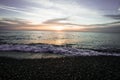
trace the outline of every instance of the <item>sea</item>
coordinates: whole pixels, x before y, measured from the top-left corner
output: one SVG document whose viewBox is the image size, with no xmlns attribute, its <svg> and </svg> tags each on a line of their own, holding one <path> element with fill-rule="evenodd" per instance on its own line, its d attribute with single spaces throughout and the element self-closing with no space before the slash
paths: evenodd
<svg viewBox="0 0 120 80">
<path fill-rule="evenodd" d="M 0 52 L 3 51 L 11 51 L 26 52 L 30 52 L 36 54 L 41 53 L 45 53 L 58 54 L 68 56 L 120 56 L 120 33 L 108 33 L 92 32 L 74 32 L 56 31 L 0 31 Z"/>
</svg>

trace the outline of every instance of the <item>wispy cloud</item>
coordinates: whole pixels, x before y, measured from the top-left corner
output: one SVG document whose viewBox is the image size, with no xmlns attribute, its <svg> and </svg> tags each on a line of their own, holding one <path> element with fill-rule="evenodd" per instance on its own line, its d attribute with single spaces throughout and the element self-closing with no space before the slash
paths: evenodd
<svg viewBox="0 0 120 80">
<path fill-rule="evenodd" d="M 91 28 L 101 28 L 106 27 L 106 28 L 119 25 L 119 23 L 114 23 L 114 24 L 111 22 L 115 22 L 120 20 L 120 15 L 118 14 L 109 14 L 111 15 L 105 14 L 94 8 L 90 8 L 90 6 L 86 6 L 80 5 L 83 3 L 78 3 L 79 0 L 21 0 L 26 3 L 22 7 L 15 5 L 9 5 L 0 3 L 0 10 L 4 16 L 4 11 L 6 11 L 12 14 L 15 14 L 15 18 L 17 19 L 4 19 L 4 17 L 0 17 L 2 18 L 0 21 L 0 28 L 10 28 L 10 29 L 14 27 L 15 28 L 28 29 L 43 30 L 48 28 L 49 30 L 51 26 L 63 26 L 67 28 L 65 29 L 72 28 L 76 29 L 75 28 L 79 30 L 81 28 L 87 28 L 85 29 Z M 17 15 L 17 13 L 21 14 L 21 16 L 19 15 Z M 5 14 L 9 16 L 9 14 L 6 14 L 5 12 Z M 25 22 L 28 21 L 32 23 Z M 18 1 L 16 0 L 16 2 L 20 2 Z M 116 10 L 118 11 L 118 7 Z M 110 8 L 109 10 L 111 10 Z M 119 27 L 115 27 L 117 28 Z M 97 29 L 93 29 L 95 30 Z"/>
<path fill-rule="evenodd" d="M 106 15 L 104 16 L 109 17 L 113 19 L 120 20 L 120 14 L 115 14 L 113 15 Z"/>
<path fill-rule="evenodd" d="M 79 30 L 84 28 L 86 26 L 84 25 L 80 25 L 68 23 L 59 23 L 60 20 L 64 20 L 68 18 L 55 19 L 57 20 L 53 19 L 55 20 L 49 20 L 43 23 L 44 24 L 39 24 L 35 25 L 31 24 L 31 22 L 20 19 L 10 19 L 4 18 L 0 20 L 0 29 L 3 30 L 9 29 L 9 30 L 13 29 L 11 30 L 17 30 L 15 29 L 20 30 L 53 30 L 58 26 L 64 26 L 64 29 L 67 30 L 79 31 Z"/>
<path fill-rule="evenodd" d="M 47 21 L 51 19 L 56 19 L 60 18 L 69 17 L 69 19 L 62 21 L 63 24 L 63 22 L 67 23 L 83 25 L 85 24 L 89 25 L 87 24 L 91 24 L 104 23 L 109 22 L 113 19 L 111 19 L 107 17 L 103 16 L 103 14 L 98 11 L 93 9 L 89 9 L 89 7 L 84 7 L 79 4 L 75 1 L 70 1 L 72 0 L 67 1 L 51 0 L 23 0 L 26 1 L 29 3 L 33 4 L 35 5 L 29 5 L 29 4 L 23 9 L 16 7 L 5 5 L 0 5 L 0 9 L 2 9 L 10 11 L 19 13 L 25 15 L 22 18 L 29 20 L 30 20 L 34 23 L 38 23 L 37 24 Z"/>
<path fill-rule="evenodd" d="M 68 18 L 64 18 L 49 20 L 47 21 L 42 24 L 39 24 L 35 25 L 31 24 L 31 22 L 25 20 L 19 19 L 12 19 L 4 18 L 0 20 L 0 29 L 3 30 L 53 30 L 58 26 L 64 26 L 64 30 L 69 31 L 88 31 L 92 32 L 90 31 L 95 32 L 120 32 L 120 26 L 119 28 L 120 24 L 119 20 L 118 22 L 107 23 L 105 24 L 101 24 L 87 25 L 81 25 L 69 23 L 61 23 L 58 21 L 65 20 Z"/>
<path fill-rule="evenodd" d="M 57 18 L 55 19 L 51 19 L 44 22 L 42 23 L 46 24 L 57 23 L 61 21 L 68 20 L 68 18 Z"/>
<path fill-rule="evenodd" d="M 3 5 L 0 4 L 0 9 L 11 11 L 23 14 L 30 15 L 32 16 L 36 14 L 33 14 L 24 10 L 14 7 Z"/>
<path fill-rule="evenodd" d="M 23 26 L 28 26 L 29 25 L 30 27 L 30 23 L 31 22 L 20 19 L 12 19 L 4 18 L 0 20 L 0 27 L 1 31 L 3 29 L 13 29 L 13 30 L 17 28 L 18 29 L 19 29 Z"/>
<path fill-rule="evenodd" d="M 93 24 L 100 23 L 109 22 L 109 19 L 103 16 L 101 12 L 100 14 L 100 12 L 96 10 L 90 9 L 88 7 L 84 7 L 79 4 L 78 3 L 74 1 L 75 2 L 71 1 L 73 2 L 67 1 L 61 1 L 57 0 L 59 1 L 47 0 L 25 0 L 27 1 L 37 5 L 38 6 L 35 6 L 29 7 L 29 10 L 32 10 L 33 13 L 38 13 L 40 17 L 40 18 L 44 19 L 41 21 L 45 21 L 45 20 L 58 18 L 69 17 L 69 20 L 66 20 L 67 23 L 80 24 Z M 103 19 L 105 20 L 107 21 L 103 21 Z"/>
<path fill-rule="evenodd" d="M 93 32 L 118 32 L 119 34 L 120 30 L 120 24 L 118 25 L 119 24 L 115 25 L 109 26 L 100 27 L 96 27 L 88 29 L 88 31 Z"/>
<path fill-rule="evenodd" d="M 83 26 L 85 27 L 86 25 L 86 27 L 91 25 L 87 25 L 75 24 L 66 22 L 66 20 L 69 20 L 69 17 L 66 18 L 63 18 L 51 19 L 44 22 L 42 23 L 45 24 L 54 24 L 66 26 L 71 26 L 69 27 L 74 26 L 75 27 L 76 26 L 80 26 L 78 27 Z"/>
</svg>

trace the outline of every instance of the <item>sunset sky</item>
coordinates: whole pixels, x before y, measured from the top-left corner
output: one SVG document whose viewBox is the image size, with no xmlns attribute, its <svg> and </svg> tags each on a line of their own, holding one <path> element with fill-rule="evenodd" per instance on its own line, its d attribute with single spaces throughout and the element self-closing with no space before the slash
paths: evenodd
<svg viewBox="0 0 120 80">
<path fill-rule="evenodd" d="M 82 31 L 109 32 L 120 32 L 120 0 L 0 0 L 0 30 L 56 30 L 75 31 Z"/>
</svg>

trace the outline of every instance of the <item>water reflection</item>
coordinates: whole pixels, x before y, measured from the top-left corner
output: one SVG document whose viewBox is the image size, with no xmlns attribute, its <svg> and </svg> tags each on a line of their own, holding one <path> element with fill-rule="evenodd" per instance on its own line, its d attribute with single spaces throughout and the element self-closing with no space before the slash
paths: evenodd
<svg viewBox="0 0 120 80">
<path fill-rule="evenodd" d="M 75 44 L 71 46 L 73 47 L 82 48 L 93 48 L 91 49 L 96 48 L 94 49 L 99 48 L 97 49 L 102 48 L 108 48 L 112 49 L 111 48 L 115 49 L 116 47 L 116 49 L 120 48 L 120 36 L 119 38 L 120 34 L 118 33 L 98 33 L 82 32 L 64 32 L 60 31 L 56 32 L 44 31 L 2 31 L 4 32 L 0 32 L 0 42 L 1 44 L 6 43 L 11 43 L 9 44 L 16 43 L 25 44 L 38 43 L 53 44 L 58 45 L 71 44 Z"/>
<path fill-rule="evenodd" d="M 29 40 L 22 40 L 22 43 L 42 43 L 49 44 L 62 45 L 71 43 L 75 43 L 78 42 L 78 39 L 75 39 L 71 36 L 73 35 L 65 32 L 59 31 L 57 32 L 47 32 L 39 33 L 34 35 L 34 33 L 31 35 Z"/>
<path fill-rule="evenodd" d="M 59 45 L 63 45 L 67 43 L 71 43 L 72 41 L 72 39 L 68 39 L 67 36 L 68 35 L 64 32 L 57 32 L 53 34 L 53 33 L 50 34 L 49 39 L 41 40 L 42 43 L 52 44 Z"/>
</svg>

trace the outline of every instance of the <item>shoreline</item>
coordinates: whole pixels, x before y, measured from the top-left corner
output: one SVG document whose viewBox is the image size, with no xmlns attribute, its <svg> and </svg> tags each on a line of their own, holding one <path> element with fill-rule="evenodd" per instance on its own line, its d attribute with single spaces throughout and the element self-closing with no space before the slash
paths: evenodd
<svg viewBox="0 0 120 80">
<path fill-rule="evenodd" d="M 116 57 L 120 57 L 119 54 L 118 55 L 118 56 L 117 55 L 116 53 L 116 55 L 66 55 L 59 53 L 58 54 L 54 53 L 39 53 L 29 52 L 15 51 L 0 51 L 0 57 L 4 57 L 16 59 L 47 59 L 52 58 L 50 59 L 54 58 L 52 59 L 57 58 L 61 58 L 74 57 L 102 57 L 100 56 L 105 57 Z"/>
<path fill-rule="evenodd" d="M 0 45 L 0 51 L 7 52 L 16 52 L 14 51 L 18 52 L 22 52 L 25 53 L 25 52 L 32 53 L 46 53 L 44 54 L 48 53 L 57 54 L 67 56 L 120 56 L 119 50 L 117 53 L 117 51 L 111 52 L 109 52 L 109 50 L 104 52 L 100 50 L 100 51 L 89 49 L 81 49 L 83 48 L 79 49 L 79 48 L 68 47 L 62 46 L 64 47 L 60 46 L 56 46 L 50 45 L 45 44 L 47 45 L 43 44 L 45 45 L 40 44 L 42 45 L 37 44 L 39 45 L 34 45 L 20 44 L 16 45 L 18 44 L 15 45 L 11 44 L 2 44 L 4 45 Z"/>
<path fill-rule="evenodd" d="M 24 52 L 10 51 L 11 52 L 5 51 L 0 51 L 0 57 L 4 57 L 16 59 L 44 59 L 53 58 L 57 58 L 66 57 L 64 56 L 59 54 L 45 53 L 36 53 L 28 52 Z"/>
</svg>

